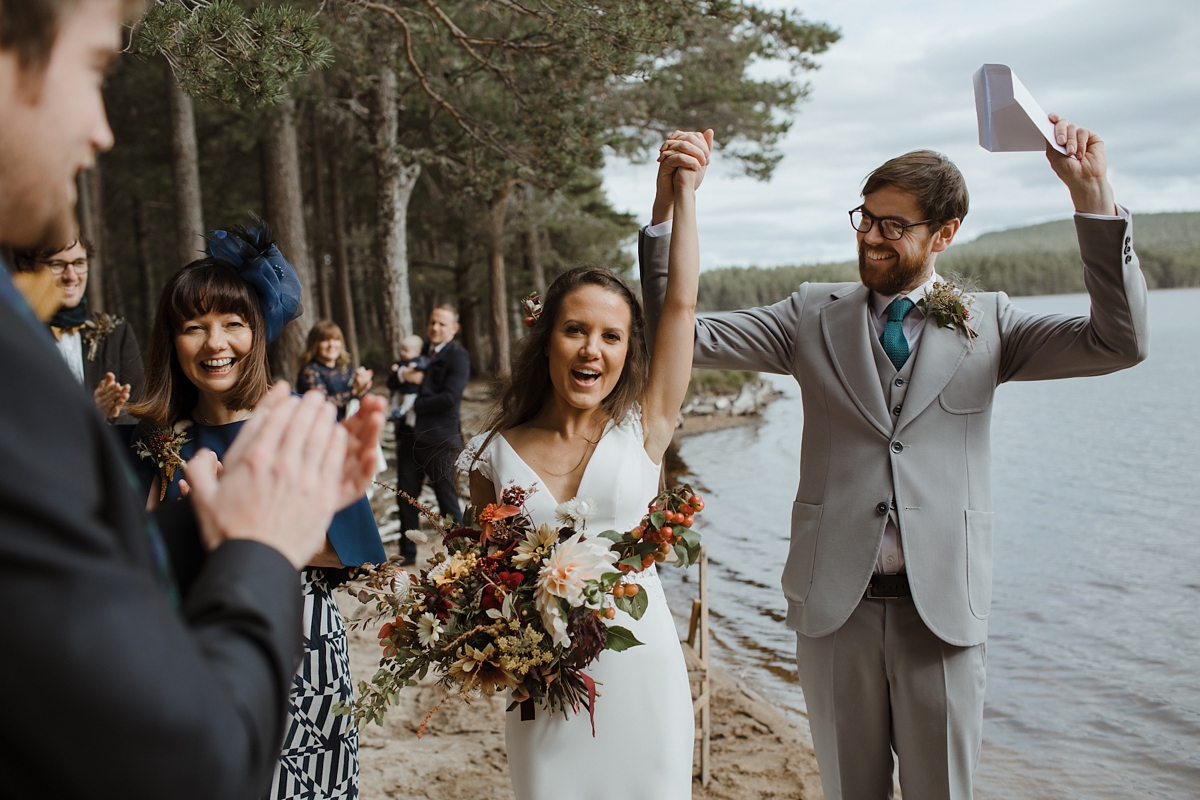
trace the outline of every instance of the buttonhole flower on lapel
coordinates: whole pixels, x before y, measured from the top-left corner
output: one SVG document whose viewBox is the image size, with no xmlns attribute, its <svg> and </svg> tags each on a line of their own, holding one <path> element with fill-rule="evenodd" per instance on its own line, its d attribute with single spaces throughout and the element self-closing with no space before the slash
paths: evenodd
<svg viewBox="0 0 1200 800">
<path fill-rule="evenodd" d="M 86 357 L 88 361 L 94 361 L 96 357 L 99 346 L 107 336 L 114 332 L 117 327 L 124 323 L 124 318 L 104 313 L 98 313 L 91 319 L 87 320 L 81 330 L 81 343 L 88 345 Z"/>
<path fill-rule="evenodd" d="M 187 432 L 191 425 L 191 420 L 184 419 L 177 422 L 171 427 L 162 427 L 142 425 L 139 437 L 135 444 L 135 452 L 140 458 L 150 460 L 159 470 L 161 487 L 159 501 L 164 500 L 167 488 L 177 469 L 181 469 L 185 464 L 181 454 L 182 448 L 189 439 Z"/>
<path fill-rule="evenodd" d="M 953 275 L 947 280 L 934 282 L 917 305 L 928 317 L 933 319 L 939 328 L 959 328 L 964 332 L 973 350 L 973 340 L 979 335 L 967 324 L 970 319 L 970 306 L 975 302 L 975 294 L 980 288 L 971 280 L 959 275 Z"/>
</svg>

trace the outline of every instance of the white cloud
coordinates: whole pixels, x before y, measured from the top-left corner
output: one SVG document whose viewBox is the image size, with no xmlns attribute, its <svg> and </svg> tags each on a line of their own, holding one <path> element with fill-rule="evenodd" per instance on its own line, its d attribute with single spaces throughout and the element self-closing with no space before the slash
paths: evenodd
<svg viewBox="0 0 1200 800">
<path fill-rule="evenodd" d="M 700 192 L 703 266 L 793 264 L 854 258 L 854 238 L 845 212 L 857 204 L 862 177 L 889 157 L 924 146 L 946 152 L 965 173 L 972 196 L 972 209 L 960 235 L 969 239 L 983 232 L 1069 216 L 1070 200 L 1041 155 L 1030 153 L 990 154 L 978 147 L 971 76 L 985 62 L 1010 64 L 1041 104 L 1101 133 L 1106 141 L 1118 200 L 1136 212 L 1200 209 L 1200 4 L 1193 0 L 1155 0 L 1135 4 L 1118 0 L 1017 0 L 988 3 L 959 0 L 912 2 L 818 0 L 800 5 L 807 19 L 824 21 L 840 29 L 844 38 L 818 59 L 823 68 L 807 77 L 813 89 L 782 146 L 785 157 L 768 185 L 739 176 L 716 163 Z M 606 170 L 606 187 L 614 204 L 648 222 L 656 166 L 613 162 Z M 795 5 L 767 0 L 766 5 Z"/>
</svg>

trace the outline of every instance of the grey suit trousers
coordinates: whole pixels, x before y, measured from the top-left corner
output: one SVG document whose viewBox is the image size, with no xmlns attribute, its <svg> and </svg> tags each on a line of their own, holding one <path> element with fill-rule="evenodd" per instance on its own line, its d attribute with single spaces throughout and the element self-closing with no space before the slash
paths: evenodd
<svg viewBox="0 0 1200 800">
<path fill-rule="evenodd" d="M 980 754 L 985 686 L 986 644 L 962 647 L 949 644 L 932 633 L 919 616 L 911 598 L 897 599 L 863 599 L 838 631 L 816 638 L 797 633 L 797 663 L 826 800 L 890 800 L 893 796 L 893 750 L 899 755 L 901 791 L 909 800 L 969 800 L 972 795 L 972 779 Z"/>
</svg>

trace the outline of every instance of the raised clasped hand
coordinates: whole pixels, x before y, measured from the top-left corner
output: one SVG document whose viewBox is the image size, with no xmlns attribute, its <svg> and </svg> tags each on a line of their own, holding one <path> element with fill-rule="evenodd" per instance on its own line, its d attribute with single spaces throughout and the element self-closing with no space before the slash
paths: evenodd
<svg viewBox="0 0 1200 800">
<path fill-rule="evenodd" d="M 1071 123 L 1066 119 L 1056 114 L 1049 114 L 1049 120 L 1054 123 L 1056 140 L 1066 151 L 1066 156 L 1047 144 L 1046 154 L 1053 170 L 1068 188 L 1077 212 L 1103 215 L 1116 215 L 1116 209 L 1112 190 L 1107 178 L 1107 159 L 1104 144 L 1099 135 L 1094 132 Z"/>
<path fill-rule="evenodd" d="M 702 133 L 693 131 L 675 131 L 661 145 L 658 157 L 659 169 L 656 182 L 656 193 L 652 222 L 656 224 L 672 217 L 675 189 L 678 181 L 693 182 L 692 189 L 699 188 L 711 159 L 711 154 L 714 142 L 714 130 L 708 129 Z M 682 171 L 692 172 L 692 175 L 678 175 Z"/>
</svg>

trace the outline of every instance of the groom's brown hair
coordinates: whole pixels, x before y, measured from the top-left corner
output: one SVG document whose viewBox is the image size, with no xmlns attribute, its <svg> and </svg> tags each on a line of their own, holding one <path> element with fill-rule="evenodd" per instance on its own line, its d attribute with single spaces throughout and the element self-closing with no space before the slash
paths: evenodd
<svg viewBox="0 0 1200 800">
<path fill-rule="evenodd" d="M 886 186 L 892 186 L 915 196 L 925 216 L 931 220 L 929 227 L 934 230 L 952 219 L 964 220 L 969 208 L 969 196 L 964 178 L 952 161 L 942 154 L 929 150 L 916 150 L 889 160 L 867 176 L 861 193 L 864 197 Z"/>
<path fill-rule="evenodd" d="M 0 0 L 0 50 L 15 51 L 20 67 L 25 70 L 38 72 L 48 63 L 54 44 L 65 18 L 87 0 Z M 144 0 L 120 0 L 122 11 L 127 18 L 137 15 L 144 5 Z"/>
</svg>

